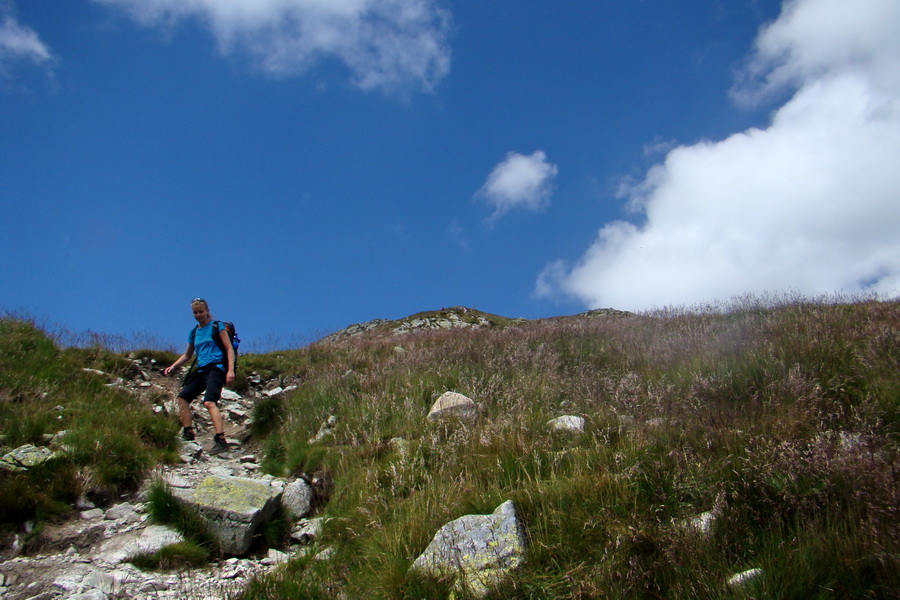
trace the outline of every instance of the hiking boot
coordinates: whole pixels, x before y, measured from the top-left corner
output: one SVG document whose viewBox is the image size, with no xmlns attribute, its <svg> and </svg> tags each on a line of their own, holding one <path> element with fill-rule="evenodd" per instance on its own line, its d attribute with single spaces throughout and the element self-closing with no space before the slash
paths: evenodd
<svg viewBox="0 0 900 600">
<path fill-rule="evenodd" d="M 215 455 L 219 454 L 228 450 L 230 446 L 225 439 L 224 435 L 217 434 L 214 438 L 214 443 L 212 447 L 209 452 L 210 455 Z"/>
<path fill-rule="evenodd" d="M 181 436 L 183 440 L 187 441 L 191 441 L 195 440 L 195 436 L 193 428 L 184 427 Z"/>
</svg>

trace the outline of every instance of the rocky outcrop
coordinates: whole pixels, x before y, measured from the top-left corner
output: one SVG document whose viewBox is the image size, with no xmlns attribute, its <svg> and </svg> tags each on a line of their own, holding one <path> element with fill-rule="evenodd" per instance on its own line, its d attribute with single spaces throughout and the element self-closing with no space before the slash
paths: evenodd
<svg viewBox="0 0 900 600">
<path fill-rule="evenodd" d="M 505 501 L 491 515 L 467 515 L 446 524 L 438 531 L 424 552 L 414 562 L 410 569 L 432 577 L 453 577 L 456 589 L 463 589 L 477 598 L 486 595 L 490 587 L 500 582 L 513 570 L 524 562 L 526 553 L 526 540 L 512 501 Z"/>
<path fill-rule="evenodd" d="M 434 311 L 421 313 L 397 320 L 376 319 L 362 323 L 353 324 L 322 339 L 323 342 L 332 342 L 349 337 L 353 337 L 370 332 L 380 332 L 397 335 L 416 331 L 467 328 L 487 328 L 492 327 L 501 319 L 495 315 L 491 315 L 466 307 L 457 306 Z"/>
<path fill-rule="evenodd" d="M 598 317 L 627 317 L 634 316 L 634 313 L 610 308 L 597 308 L 579 314 L 576 316 L 593 318 Z"/>
</svg>

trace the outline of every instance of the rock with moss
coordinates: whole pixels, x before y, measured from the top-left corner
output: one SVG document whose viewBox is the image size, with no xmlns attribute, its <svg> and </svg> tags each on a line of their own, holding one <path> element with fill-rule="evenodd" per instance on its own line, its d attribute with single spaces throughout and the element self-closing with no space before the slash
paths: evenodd
<svg viewBox="0 0 900 600">
<path fill-rule="evenodd" d="M 15 449 L 7 453 L 0 458 L 0 469 L 16 472 L 22 472 L 51 460 L 56 456 L 55 452 L 44 446 L 35 446 L 30 444 L 26 444 Z"/>
<path fill-rule="evenodd" d="M 526 554 L 526 540 L 512 501 L 505 501 L 491 515 L 467 515 L 444 525 L 436 534 L 424 552 L 414 561 L 411 570 L 436 578 L 454 577 L 454 588 L 481 598 L 488 593 L 490 587 L 500 582 L 513 570 L 524 562 Z"/>
<path fill-rule="evenodd" d="M 266 481 L 239 477 L 211 476 L 203 480 L 196 488 L 187 490 L 173 489 L 173 494 L 180 499 L 198 510 L 208 523 L 210 533 L 218 542 L 223 552 L 227 554 L 238 555 L 244 554 L 249 550 L 254 533 L 260 524 L 272 518 L 281 502 L 283 487 Z"/>
</svg>

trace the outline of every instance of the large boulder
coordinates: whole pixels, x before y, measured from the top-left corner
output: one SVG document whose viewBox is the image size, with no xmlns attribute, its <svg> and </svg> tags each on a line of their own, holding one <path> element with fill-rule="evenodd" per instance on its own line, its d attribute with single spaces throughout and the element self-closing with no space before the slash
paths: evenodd
<svg viewBox="0 0 900 600">
<path fill-rule="evenodd" d="M 459 419 L 468 422 L 476 421 L 478 414 L 477 406 L 473 400 L 460 393 L 449 391 L 441 395 L 432 406 L 427 416 L 427 420 L 441 420 L 449 417 Z"/>
<path fill-rule="evenodd" d="M 260 524 L 272 518 L 280 503 L 283 491 L 281 486 L 273 485 L 266 481 L 238 477 L 220 476 L 209 476 L 193 489 L 172 489 L 172 493 L 178 498 L 197 509 L 207 522 L 212 536 L 218 541 L 225 554 L 242 555 L 249 550 L 254 532 Z"/>
<path fill-rule="evenodd" d="M 415 560 L 410 569 L 434 577 L 454 577 L 454 587 L 478 597 L 486 595 L 492 585 L 496 584 L 525 560 L 526 540 L 512 501 L 505 501 L 491 515 L 467 515 L 446 524 L 437 533 L 422 555 Z"/>
</svg>

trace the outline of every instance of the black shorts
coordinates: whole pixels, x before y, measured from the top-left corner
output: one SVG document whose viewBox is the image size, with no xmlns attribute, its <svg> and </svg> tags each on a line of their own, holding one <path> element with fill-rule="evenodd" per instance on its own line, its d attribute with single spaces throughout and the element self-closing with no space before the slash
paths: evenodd
<svg viewBox="0 0 900 600">
<path fill-rule="evenodd" d="M 184 382 L 179 397 L 188 402 L 193 401 L 200 393 L 205 391 L 204 402 L 210 402 L 217 403 L 220 398 L 222 389 L 225 382 L 225 372 L 213 365 L 189 373 Z"/>
</svg>

